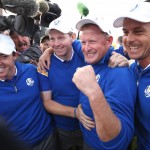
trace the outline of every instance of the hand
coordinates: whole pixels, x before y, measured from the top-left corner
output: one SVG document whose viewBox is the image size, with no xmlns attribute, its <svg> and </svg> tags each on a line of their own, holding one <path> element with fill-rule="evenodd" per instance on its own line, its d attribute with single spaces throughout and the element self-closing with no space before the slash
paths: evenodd
<svg viewBox="0 0 150 150">
<path fill-rule="evenodd" d="M 83 125 L 87 130 L 90 130 L 95 127 L 95 122 L 93 122 L 91 118 L 84 114 L 84 112 L 83 112 L 81 104 L 79 104 L 77 109 L 76 110 L 76 116 L 78 119 Z"/>
<path fill-rule="evenodd" d="M 31 60 L 30 63 L 31 64 L 35 65 L 36 67 L 37 65 L 37 61 L 35 60 Z"/>
<path fill-rule="evenodd" d="M 112 55 L 109 60 L 109 66 L 113 68 L 119 66 L 120 67 L 125 66 L 129 66 L 129 62 L 127 58 L 118 53 L 114 52 L 112 52 Z"/>
<path fill-rule="evenodd" d="M 86 96 L 90 97 L 93 93 L 98 86 L 99 88 L 98 82 L 97 84 L 95 73 L 92 66 L 90 65 L 83 67 L 77 69 L 74 75 L 72 80 L 80 91 L 82 91 Z"/>
<path fill-rule="evenodd" d="M 44 51 L 43 54 L 40 56 L 40 58 L 39 57 L 38 68 L 40 70 L 46 71 L 46 69 L 49 69 L 49 66 L 50 66 L 50 57 L 52 52 L 52 48 L 49 48 Z M 47 68 L 45 69 L 45 68 Z"/>
</svg>

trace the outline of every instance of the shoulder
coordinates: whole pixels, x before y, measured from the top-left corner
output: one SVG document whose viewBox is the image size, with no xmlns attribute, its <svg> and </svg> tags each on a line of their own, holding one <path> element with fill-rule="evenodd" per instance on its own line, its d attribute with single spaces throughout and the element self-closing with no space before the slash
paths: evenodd
<svg viewBox="0 0 150 150">
<path fill-rule="evenodd" d="M 32 64 L 27 64 L 21 63 L 17 61 L 16 60 L 15 66 L 16 64 L 17 69 L 21 69 L 23 71 L 31 70 L 32 71 L 36 71 L 36 66 Z"/>
</svg>

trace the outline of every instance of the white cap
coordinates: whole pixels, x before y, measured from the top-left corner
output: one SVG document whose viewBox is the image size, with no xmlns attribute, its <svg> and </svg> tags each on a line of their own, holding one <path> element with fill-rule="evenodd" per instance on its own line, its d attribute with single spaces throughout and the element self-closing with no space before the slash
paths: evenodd
<svg viewBox="0 0 150 150">
<path fill-rule="evenodd" d="M 102 31 L 108 33 L 106 34 L 111 34 L 111 32 L 109 28 L 106 23 L 105 23 L 103 19 L 99 18 L 93 18 L 95 19 L 87 18 L 85 18 L 81 19 L 81 20 L 77 22 L 76 27 L 79 31 L 83 25 L 90 24 L 94 24 L 98 26 Z"/>
<path fill-rule="evenodd" d="M 123 26 L 123 22 L 125 18 L 129 18 L 135 20 L 139 22 L 146 23 L 150 22 L 150 3 L 148 2 L 140 2 L 133 7 L 135 8 L 133 8 L 127 13 L 125 14 L 127 15 L 123 15 L 119 17 L 114 21 L 113 26 L 116 27 L 121 27 Z"/>
<path fill-rule="evenodd" d="M 2 34 L 0 34 L 0 54 L 2 54 L 9 55 L 13 53 L 11 52 L 16 52 L 15 45 L 13 41 L 10 37 L 10 36 Z"/>
<path fill-rule="evenodd" d="M 45 35 L 49 35 L 50 30 L 54 29 L 59 31 L 63 33 L 66 33 L 73 32 L 73 29 L 70 25 L 68 21 L 64 21 L 67 20 L 61 16 L 60 17 L 54 20 L 49 24 L 49 28 L 46 30 Z"/>
</svg>

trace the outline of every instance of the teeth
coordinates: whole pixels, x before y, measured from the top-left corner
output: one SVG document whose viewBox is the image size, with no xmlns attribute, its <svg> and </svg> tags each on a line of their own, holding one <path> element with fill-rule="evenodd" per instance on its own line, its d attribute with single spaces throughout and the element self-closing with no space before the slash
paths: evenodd
<svg viewBox="0 0 150 150">
<path fill-rule="evenodd" d="M 138 49 L 138 47 L 130 47 L 130 49 Z"/>
<path fill-rule="evenodd" d="M 4 68 L 0 68 L 0 72 L 3 72 Z"/>
<path fill-rule="evenodd" d="M 90 53 L 87 54 L 88 57 L 92 57 L 94 55 Z"/>
</svg>

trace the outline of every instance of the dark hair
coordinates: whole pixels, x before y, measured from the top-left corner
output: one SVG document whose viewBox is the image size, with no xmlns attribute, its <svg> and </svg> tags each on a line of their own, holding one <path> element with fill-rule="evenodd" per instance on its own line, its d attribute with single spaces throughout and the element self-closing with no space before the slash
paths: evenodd
<svg viewBox="0 0 150 150">
<path fill-rule="evenodd" d="M 119 44 L 122 44 L 122 36 L 119 36 L 118 39 Z"/>
<path fill-rule="evenodd" d="M 42 43 L 46 41 L 44 40 L 49 40 L 49 36 L 46 35 L 41 38 L 41 42 L 39 43 Z"/>
<path fill-rule="evenodd" d="M 10 36 L 14 34 L 16 32 L 14 30 L 10 30 L 9 34 Z"/>
</svg>

